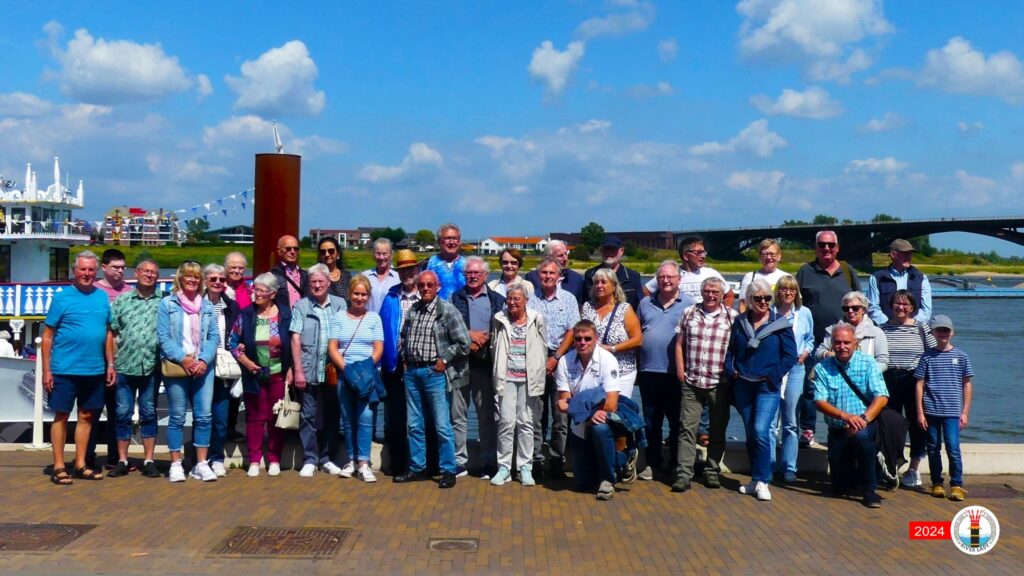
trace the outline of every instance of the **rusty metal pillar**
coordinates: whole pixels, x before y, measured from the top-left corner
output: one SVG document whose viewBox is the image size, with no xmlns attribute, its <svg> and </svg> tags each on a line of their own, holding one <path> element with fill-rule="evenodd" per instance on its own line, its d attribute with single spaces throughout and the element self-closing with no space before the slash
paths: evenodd
<svg viewBox="0 0 1024 576">
<path fill-rule="evenodd" d="M 268 271 L 276 262 L 276 242 L 281 235 L 290 235 L 301 239 L 299 232 L 301 156 L 289 154 L 263 153 L 255 155 L 255 190 L 253 259 L 251 266 L 255 275 Z"/>
</svg>

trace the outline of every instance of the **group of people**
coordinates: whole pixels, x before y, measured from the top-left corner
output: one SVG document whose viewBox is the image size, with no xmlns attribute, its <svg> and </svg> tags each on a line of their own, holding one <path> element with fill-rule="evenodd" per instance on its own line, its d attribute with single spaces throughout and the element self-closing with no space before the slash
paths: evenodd
<svg viewBox="0 0 1024 576">
<path fill-rule="evenodd" d="M 752 479 L 738 490 L 768 502 L 772 482 L 796 482 L 798 446 L 813 444 L 817 411 L 828 423 L 828 458 L 835 492 L 860 487 L 865 506 L 880 506 L 875 460 L 878 414 L 886 404 L 905 413 L 910 424 L 910 466 L 899 481 L 906 487 L 920 487 L 919 462 L 928 454 L 933 496 L 945 496 L 939 447 L 945 442 L 950 464 L 950 499 L 964 499 L 958 433 L 968 422 L 973 374 L 968 356 L 951 345 L 952 323 L 946 316 L 932 316 L 929 280 L 912 265 L 913 245 L 900 239 L 890 245 L 891 266 L 870 276 L 867 293 L 860 292 L 857 271 L 839 259 L 835 232 L 820 231 L 815 238 L 816 257 L 792 276 L 777 269 L 783 255 L 779 243 L 766 239 L 758 248 L 761 267 L 743 276 L 738 303 L 723 276 L 705 264 L 707 250 L 698 236 L 681 241 L 678 261 L 662 261 L 650 283 L 623 264 L 624 244 L 608 235 L 601 245 L 601 263 L 581 274 L 567 267 L 568 245 L 552 240 L 537 268 L 523 275 L 524 255 L 511 247 L 499 253 L 500 275 L 488 283 L 488 262 L 477 256 L 462 256 L 459 226 L 445 223 L 438 231 L 439 252 L 425 261 L 381 238 L 372 245 L 376 267 L 353 276 L 344 269 L 338 242 L 326 237 L 317 245 L 319 263 L 306 270 L 298 266 L 299 244 L 291 235 L 278 239 L 278 265 L 246 284 L 244 255 L 229 253 L 224 265 L 183 262 L 177 270 L 171 294 L 156 294 L 157 264 L 148 258 L 137 262 L 135 287 L 124 285 L 124 255 L 116 250 L 76 255 L 73 286 L 56 295 L 46 319 L 42 345 L 43 379 L 53 410 L 54 484 L 104 477 L 90 453 L 90 431 L 105 404 L 108 416 L 108 453 L 118 457 L 108 476 L 129 474 L 127 450 L 136 403 L 145 453 L 142 474 L 160 477 L 152 458 L 156 435 L 155 392 L 162 379 L 169 400 L 170 481 L 186 480 L 182 454 L 185 413 L 190 404 L 196 460 L 188 476 L 207 482 L 224 475 L 224 445 L 234 432 L 240 395 L 245 404 L 248 476 L 279 475 L 285 431 L 276 425 L 276 413 L 300 404 L 299 435 L 305 460 L 298 475 L 311 478 L 317 471 L 375 482 L 370 450 L 376 405 L 383 403 L 387 473 L 398 483 L 429 479 L 440 471 L 439 487 L 449 488 L 469 473 L 469 404 L 478 416 L 479 476 L 497 486 L 517 479 L 525 486 L 564 475 L 569 449 L 577 488 L 611 500 L 617 483 L 662 478 L 677 492 L 686 492 L 694 479 L 697 445 L 708 446 L 701 479 L 708 488 L 719 488 L 731 405 L 743 420 Z M 75 466 L 69 474 L 63 452 L 67 418 L 78 401 Z M 339 422 L 343 423 L 346 457 L 339 463 Z M 662 425 L 668 420 L 668 461 L 664 462 Z M 638 455 L 644 448 L 646 466 L 638 471 Z"/>
</svg>

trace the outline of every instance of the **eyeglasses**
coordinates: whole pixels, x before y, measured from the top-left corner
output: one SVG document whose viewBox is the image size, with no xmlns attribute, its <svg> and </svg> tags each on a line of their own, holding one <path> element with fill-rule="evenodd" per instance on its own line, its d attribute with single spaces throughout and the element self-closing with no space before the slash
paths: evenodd
<svg viewBox="0 0 1024 576">
<path fill-rule="evenodd" d="M 594 336 L 577 336 L 573 338 L 575 342 L 590 342 L 594 340 Z"/>
<path fill-rule="evenodd" d="M 721 295 L 721 292 L 716 290 L 702 290 L 701 293 L 703 296 L 710 297 L 717 297 Z"/>
<path fill-rule="evenodd" d="M 299 250 L 299 246 L 285 246 L 281 248 L 281 249 L 286 252 L 296 252 Z"/>
<path fill-rule="evenodd" d="M 777 289 L 780 294 L 785 293 L 791 293 L 795 294 L 798 290 L 795 288 L 783 288 L 781 287 Z"/>
<path fill-rule="evenodd" d="M 864 307 L 859 305 L 850 305 L 848 306 L 841 306 L 842 311 L 845 312 L 856 311 L 860 311 L 864 310 Z"/>
<path fill-rule="evenodd" d="M 503 266 L 518 266 L 519 262 L 515 260 L 503 260 L 499 263 Z"/>
<path fill-rule="evenodd" d="M 222 277 L 207 277 L 207 282 L 210 283 L 222 283 L 226 282 L 226 278 Z"/>
<path fill-rule="evenodd" d="M 772 295 L 755 295 L 751 297 L 753 301 L 761 303 L 770 303 L 772 300 Z"/>
<path fill-rule="evenodd" d="M 775 257 L 779 254 L 776 252 L 769 251 L 765 251 L 760 253 L 760 256 L 765 257 Z"/>
<path fill-rule="evenodd" d="M 253 290 L 255 295 L 267 296 L 275 294 L 277 292 L 274 290 L 270 290 L 263 288 L 258 287 Z"/>
<path fill-rule="evenodd" d="M 702 257 L 707 255 L 707 251 L 705 250 L 685 250 L 684 253 L 691 253 L 698 256 Z"/>
<path fill-rule="evenodd" d="M 817 242 L 817 247 L 825 249 L 826 248 L 831 250 L 836 248 L 838 244 L 836 243 L 838 242 Z"/>
<path fill-rule="evenodd" d="M 441 240 L 443 242 L 458 242 L 460 239 L 460 237 L 456 236 L 453 237 L 451 236 L 447 237 L 442 237 Z"/>
<path fill-rule="evenodd" d="M 660 275 L 656 276 L 657 281 L 661 282 L 662 281 L 667 281 L 679 278 L 679 275 Z"/>
<path fill-rule="evenodd" d="M 332 255 L 336 254 L 337 250 L 334 248 L 330 248 L 326 249 L 319 249 L 319 254 L 322 255 Z"/>
<path fill-rule="evenodd" d="M 485 272 L 481 270 L 465 270 L 465 275 L 470 276 L 474 276 L 481 275 L 485 274 Z"/>
</svg>

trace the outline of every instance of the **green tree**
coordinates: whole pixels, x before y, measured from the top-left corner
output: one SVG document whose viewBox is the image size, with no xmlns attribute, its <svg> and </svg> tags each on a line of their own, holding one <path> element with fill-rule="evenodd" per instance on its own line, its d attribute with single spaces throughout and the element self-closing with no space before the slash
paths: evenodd
<svg viewBox="0 0 1024 576">
<path fill-rule="evenodd" d="M 580 244 L 588 250 L 588 254 L 594 252 L 601 244 L 605 235 L 605 230 L 601 225 L 594 222 L 590 222 L 582 228 L 580 232 Z"/>
<path fill-rule="evenodd" d="M 311 236 L 304 236 L 300 241 L 300 246 L 303 248 L 313 248 L 313 240 Z"/>
<path fill-rule="evenodd" d="M 435 245 L 436 239 L 434 232 L 426 229 L 420 229 L 415 233 L 414 238 L 415 242 L 420 246 Z"/>
<path fill-rule="evenodd" d="M 812 224 L 815 225 L 834 225 L 839 222 L 838 218 L 829 215 L 819 214 L 814 217 Z"/>
<path fill-rule="evenodd" d="M 575 247 L 570 251 L 569 256 L 570 260 L 586 262 L 589 261 L 590 255 L 590 251 L 584 246 L 580 245 Z"/>
<path fill-rule="evenodd" d="M 937 252 L 935 247 L 930 242 L 930 236 L 926 235 L 922 236 L 916 237 L 910 240 L 920 255 L 928 257 L 933 256 Z"/>
<path fill-rule="evenodd" d="M 406 241 L 407 234 L 402 227 L 395 228 L 387 227 L 386 228 L 373 230 L 370 235 L 371 242 L 381 238 L 387 238 L 394 244 Z"/>
<path fill-rule="evenodd" d="M 209 240 L 207 232 L 208 232 L 210 225 L 205 219 L 199 218 L 194 218 L 196 219 L 189 220 L 186 229 L 187 241 L 191 243 L 197 243 L 206 242 Z"/>
<path fill-rule="evenodd" d="M 799 226 L 806 226 L 811 225 L 811 223 L 803 220 L 784 220 L 782 227 Z"/>
<path fill-rule="evenodd" d="M 899 222 L 902 220 L 898 217 L 893 216 L 883 213 L 879 213 L 874 216 L 871 220 L 872 223 L 878 223 Z"/>
</svg>

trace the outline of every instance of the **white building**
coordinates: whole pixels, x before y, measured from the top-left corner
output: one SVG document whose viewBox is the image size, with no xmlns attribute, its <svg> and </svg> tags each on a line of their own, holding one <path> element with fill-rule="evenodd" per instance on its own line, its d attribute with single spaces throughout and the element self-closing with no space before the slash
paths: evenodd
<svg viewBox="0 0 1024 576">
<path fill-rule="evenodd" d="M 486 238 L 480 242 L 479 249 L 480 254 L 496 255 L 506 248 L 514 248 L 526 253 L 542 252 L 548 245 L 549 239 L 544 237 L 525 237 L 490 237 Z"/>
</svg>

